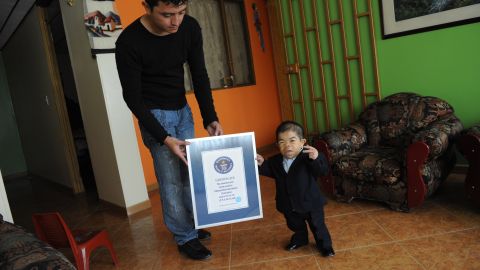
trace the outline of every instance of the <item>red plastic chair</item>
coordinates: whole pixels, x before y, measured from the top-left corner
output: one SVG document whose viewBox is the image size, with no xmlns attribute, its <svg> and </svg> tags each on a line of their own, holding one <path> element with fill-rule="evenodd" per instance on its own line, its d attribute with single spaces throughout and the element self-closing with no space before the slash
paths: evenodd
<svg viewBox="0 0 480 270">
<path fill-rule="evenodd" d="M 81 230 L 75 230 L 71 231 L 61 216 L 57 211 L 52 213 L 40 213 L 32 215 L 33 222 L 36 234 L 38 238 L 46 242 L 55 248 L 71 248 L 77 265 L 78 270 L 89 270 L 89 260 L 91 252 L 98 247 L 106 247 L 109 251 L 116 267 L 118 264 L 118 260 L 106 230 L 95 231 Z"/>
</svg>

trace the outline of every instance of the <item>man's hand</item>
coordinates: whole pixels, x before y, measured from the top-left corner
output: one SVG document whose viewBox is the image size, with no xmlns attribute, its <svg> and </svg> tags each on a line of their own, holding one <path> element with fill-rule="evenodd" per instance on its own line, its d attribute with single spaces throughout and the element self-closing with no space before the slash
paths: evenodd
<svg viewBox="0 0 480 270">
<path fill-rule="evenodd" d="M 303 152 L 308 154 L 310 159 L 314 160 L 318 157 L 318 153 L 317 149 L 313 147 L 308 145 L 304 145 L 302 153 Z"/>
<path fill-rule="evenodd" d="M 258 154 L 257 153 L 256 159 L 258 166 L 261 166 L 263 164 L 264 160 L 263 156 L 262 156 Z"/>
<path fill-rule="evenodd" d="M 222 135 L 224 134 L 223 129 L 219 122 L 218 121 L 214 121 L 208 125 L 206 129 L 207 129 L 208 134 L 211 136 L 217 136 Z"/>
<path fill-rule="evenodd" d="M 173 153 L 177 156 L 188 166 L 188 163 L 186 157 L 186 145 L 188 145 L 191 143 L 186 141 L 180 140 L 174 137 L 168 136 L 167 137 L 164 141 L 164 143 L 170 150 Z"/>
</svg>

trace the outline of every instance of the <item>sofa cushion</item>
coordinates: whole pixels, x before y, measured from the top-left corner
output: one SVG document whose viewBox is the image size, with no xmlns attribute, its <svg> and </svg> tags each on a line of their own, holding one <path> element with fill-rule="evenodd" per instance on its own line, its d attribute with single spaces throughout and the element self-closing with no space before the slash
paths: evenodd
<svg viewBox="0 0 480 270">
<path fill-rule="evenodd" d="M 391 185 L 399 181 L 402 173 L 401 170 L 402 161 L 404 158 L 400 151 L 394 148 L 388 147 L 364 147 L 356 152 L 339 158 L 333 165 L 334 174 L 340 177 L 343 177 L 355 179 L 359 181 L 373 182 L 379 184 L 381 183 Z"/>
</svg>

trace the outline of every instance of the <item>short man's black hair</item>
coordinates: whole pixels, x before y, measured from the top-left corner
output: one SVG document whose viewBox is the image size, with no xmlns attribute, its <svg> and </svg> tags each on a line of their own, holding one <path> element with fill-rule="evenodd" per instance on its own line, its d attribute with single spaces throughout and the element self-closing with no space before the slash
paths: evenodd
<svg viewBox="0 0 480 270">
<path fill-rule="evenodd" d="M 305 138 L 304 137 L 304 131 L 303 126 L 298 123 L 294 121 L 284 121 L 277 127 L 276 132 L 276 137 L 278 142 L 278 140 L 279 134 L 288 131 L 292 131 L 296 133 L 299 137 L 301 139 Z"/>
<path fill-rule="evenodd" d="M 168 4 L 172 4 L 176 6 L 179 6 L 187 3 L 189 1 L 187 0 L 145 0 L 145 1 L 152 10 L 155 6 L 157 6 L 159 2 L 162 2 L 168 5 Z"/>
</svg>

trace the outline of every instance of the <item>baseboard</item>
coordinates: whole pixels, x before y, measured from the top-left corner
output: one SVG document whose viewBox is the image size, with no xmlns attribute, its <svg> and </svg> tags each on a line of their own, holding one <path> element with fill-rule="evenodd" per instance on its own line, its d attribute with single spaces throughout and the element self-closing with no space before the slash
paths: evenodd
<svg viewBox="0 0 480 270">
<path fill-rule="evenodd" d="M 150 192 L 155 191 L 159 189 L 158 183 L 155 183 L 147 185 L 147 191 Z"/>
<path fill-rule="evenodd" d="M 151 203 L 150 200 L 145 200 L 145 201 L 134 205 L 126 208 L 127 215 L 130 216 L 137 213 L 150 208 L 151 207 Z"/>
<path fill-rule="evenodd" d="M 453 169 L 451 173 L 460 174 L 467 174 L 468 170 L 468 164 L 457 164 Z"/>
<path fill-rule="evenodd" d="M 278 153 L 279 150 L 278 149 L 277 145 L 274 143 L 261 147 L 257 148 L 257 153 L 263 156 L 268 158 L 269 157 L 273 155 Z"/>
<path fill-rule="evenodd" d="M 5 181 L 9 181 L 16 180 L 16 179 L 25 177 L 29 175 L 28 171 L 24 171 L 26 172 L 20 172 L 7 175 L 3 175 L 4 182 Z"/>
</svg>

